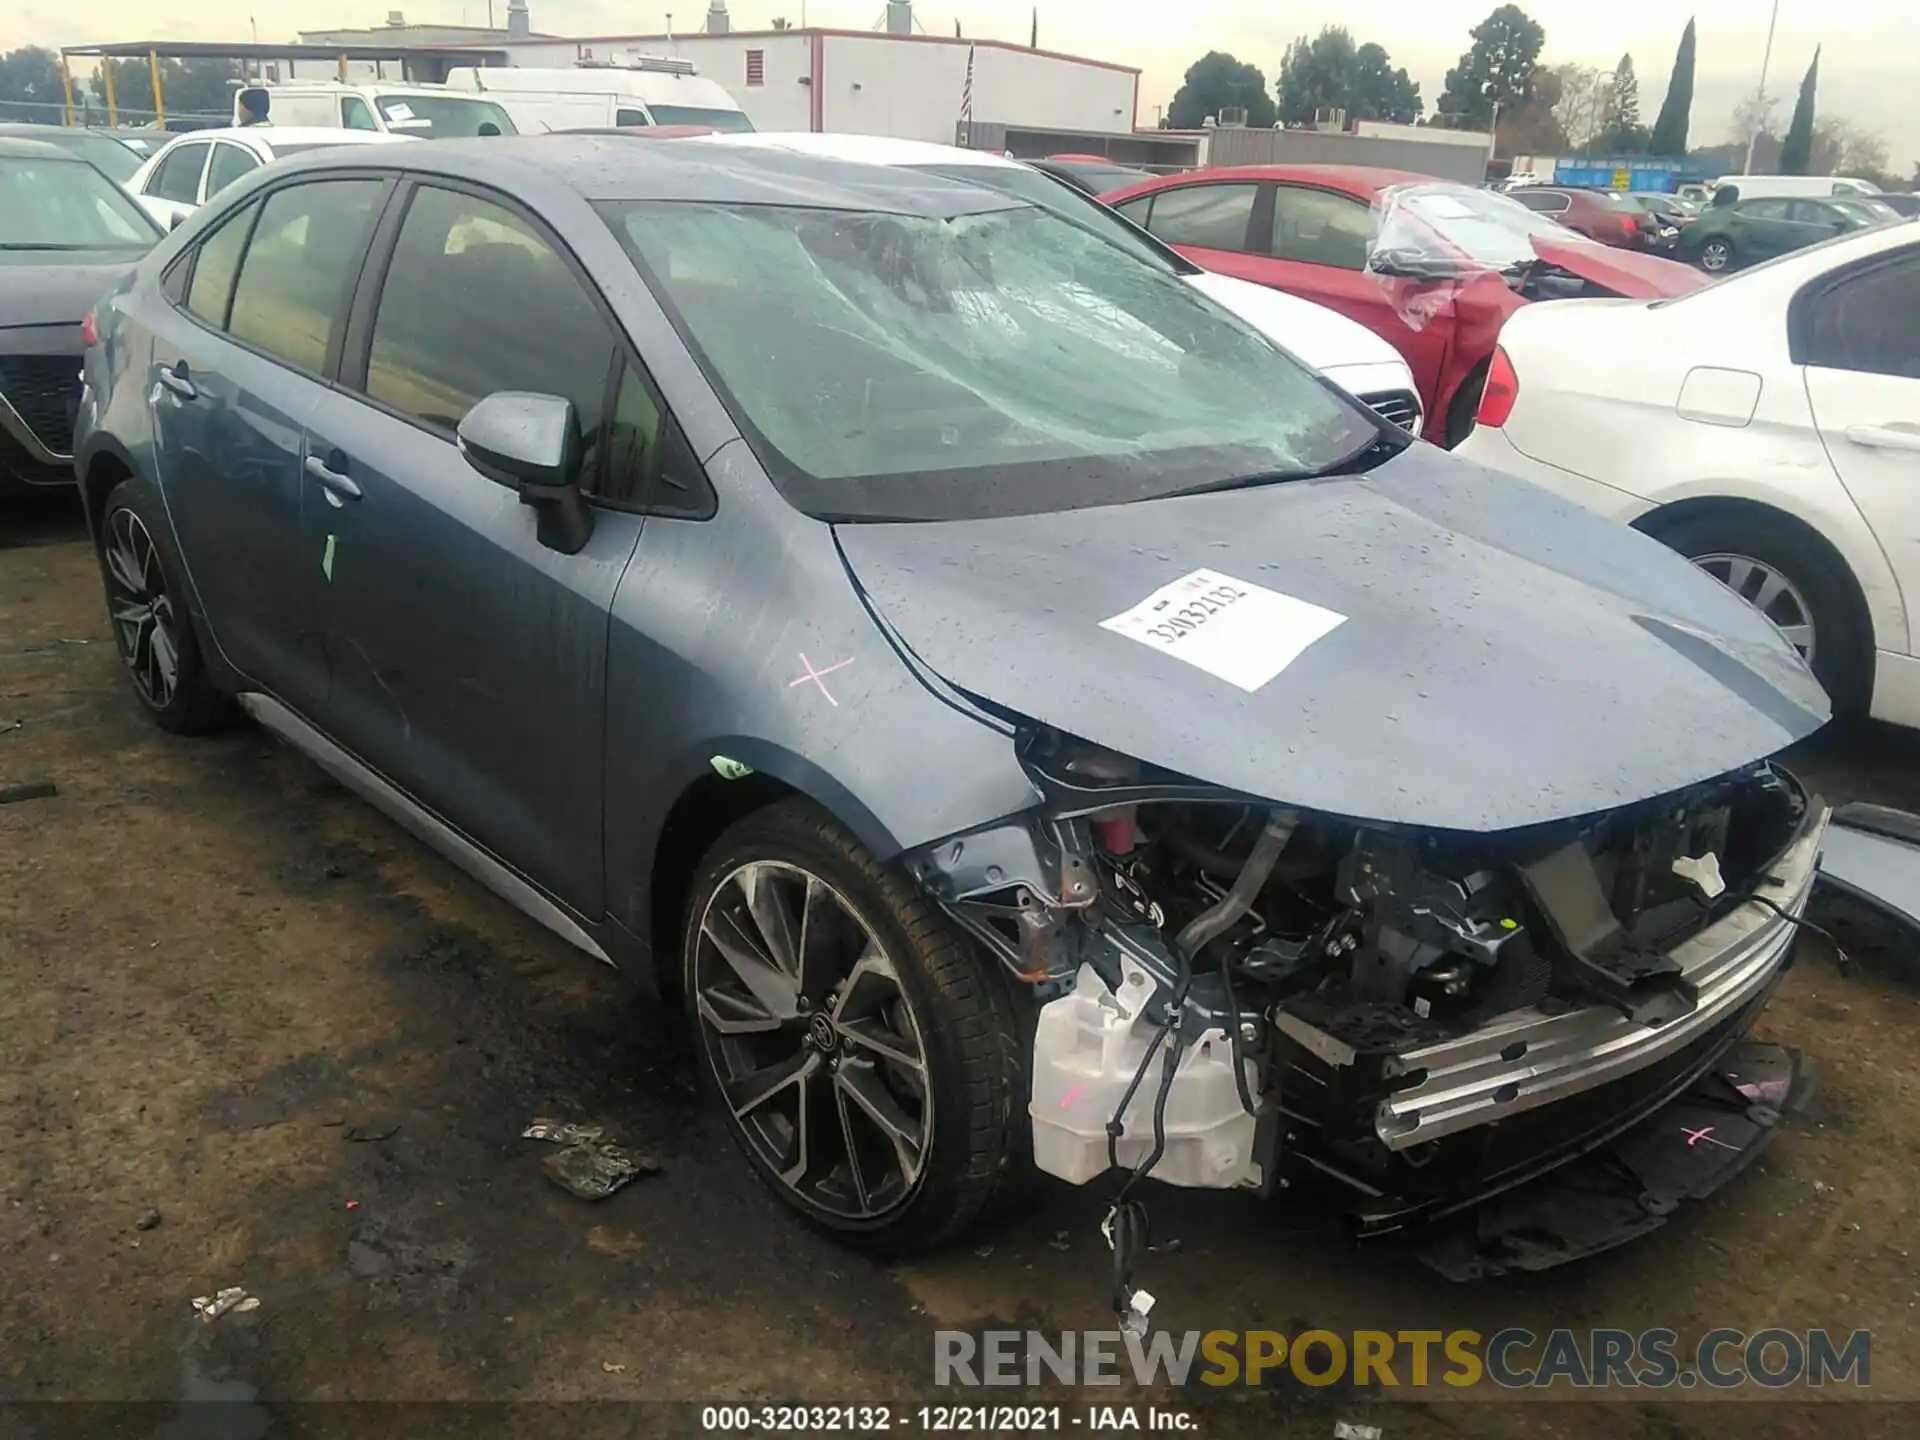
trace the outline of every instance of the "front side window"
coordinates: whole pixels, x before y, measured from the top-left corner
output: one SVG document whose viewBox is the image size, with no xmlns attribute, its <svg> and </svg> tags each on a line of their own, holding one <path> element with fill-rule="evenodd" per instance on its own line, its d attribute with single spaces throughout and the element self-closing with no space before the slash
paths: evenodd
<svg viewBox="0 0 1920 1440">
<path fill-rule="evenodd" d="M 1920 329 L 1912 319 L 1920 313 L 1920 249 L 1908 249 L 1833 283 L 1813 301 L 1809 318 L 1805 361 L 1810 365 L 1920 380 Z"/>
<path fill-rule="evenodd" d="M 351 130 L 377 131 L 379 127 L 366 100 L 357 95 L 346 95 L 341 99 L 341 122 L 344 128 Z"/>
<path fill-rule="evenodd" d="M 1253 184 L 1200 184 L 1156 192 L 1147 227 L 1150 233 L 1168 244 L 1238 251 L 1247 250 L 1247 234 L 1257 191 Z"/>
<path fill-rule="evenodd" d="M 258 166 L 260 162 L 251 152 L 237 145 L 223 143 L 215 145 L 207 176 L 206 195 L 209 199 Z"/>
<path fill-rule="evenodd" d="M 1148 265 L 1055 214 L 1025 206 L 947 217 L 692 203 L 622 202 L 603 207 L 788 500 L 809 514 L 844 519 L 946 519 L 1118 503 L 1186 490 L 1318 474 L 1367 450 L 1382 434 L 1371 413 L 1336 395 L 1252 328 L 1212 304 L 1163 266 Z"/>
<path fill-rule="evenodd" d="M 0 250 L 146 249 L 160 238 L 160 231 L 120 187 L 87 162 L 60 155 L 52 157 L 0 156 Z"/>
<path fill-rule="evenodd" d="M 643 127 L 649 125 L 650 121 L 644 111 L 631 108 L 618 108 L 615 115 L 615 125 L 621 127 Z"/>
<path fill-rule="evenodd" d="M 1365 269 L 1373 242 L 1373 219 L 1368 207 L 1352 199 L 1325 191 L 1282 185 L 1275 189 L 1272 252 L 1277 258 L 1357 271 Z"/>
<path fill-rule="evenodd" d="M 475 403 L 496 391 L 529 391 L 572 400 L 579 421 L 589 477 L 594 474 L 615 337 L 591 297 L 549 240 L 512 210 L 469 194 L 430 187 L 417 190 L 403 223 L 381 291 L 373 331 L 365 391 L 371 398 L 449 435 Z"/>
<path fill-rule="evenodd" d="M 189 311 L 213 328 L 226 327 L 234 282 L 258 206 L 249 204 L 219 224 L 218 228 L 199 245 L 185 302 Z"/>
<path fill-rule="evenodd" d="M 231 335 L 302 370 L 323 375 L 335 328 L 344 323 L 347 294 L 362 260 L 370 224 L 385 184 L 370 178 L 306 182 L 275 191 L 266 199 L 235 285 L 228 328 Z"/>
<path fill-rule="evenodd" d="M 471 137 L 484 134 L 509 135 L 518 133 L 511 119 L 498 103 L 486 99 L 458 96 L 382 95 L 374 97 L 374 104 L 389 131 L 400 134 L 433 139 Z"/>
<path fill-rule="evenodd" d="M 209 146 L 204 143 L 189 143 L 173 149 L 160 161 L 144 186 L 144 193 L 153 197 L 190 205 L 197 203 L 199 182 L 208 156 Z"/>
</svg>

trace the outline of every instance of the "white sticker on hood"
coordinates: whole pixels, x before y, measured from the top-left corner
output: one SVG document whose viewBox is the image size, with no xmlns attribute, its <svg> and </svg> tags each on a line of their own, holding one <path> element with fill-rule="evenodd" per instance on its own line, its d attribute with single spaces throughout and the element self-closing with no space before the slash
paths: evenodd
<svg viewBox="0 0 1920 1440">
<path fill-rule="evenodd" d="M 1345 621 L 1345 616 L 1297 598 L 1206 569 L 1198 569 L 1152 593 L 1139 604 L 1101 623 L 1102 627 L 1191 664 L 1250 693 L 1258 690 L 1291 664 L 1306 649 Z"/>
</svg>

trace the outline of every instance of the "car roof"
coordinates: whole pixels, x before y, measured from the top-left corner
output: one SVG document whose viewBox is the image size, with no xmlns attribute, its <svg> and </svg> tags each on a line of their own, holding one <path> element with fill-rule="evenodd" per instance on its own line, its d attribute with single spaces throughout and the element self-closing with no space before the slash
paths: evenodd
<svg viewBox="0 0 1920 1440">
<path fill-rule="evenodd" d="M 225 139 L 245 144 L 261 144 L 271 149 L 278 145 L 302 145 L 386 143 L 417 138 L 367 131 L 321 126 L 277 126 L 269 125 L 242 127 L 218 127 L 183 133 L 170 139 L 166 148 L 185 142 Z"/>
<path fill-rule="evenodd" d="M 1364 195 L 1376 194 L 1394 186 L 1421 184 L 1460 184 L 1436 176 L 1407 171 L 1361 166 L 1303 163 L 1299 164 L 1268 164 L 1214 168 L 1145 180 L 1114 194 L 1145 192 L 1148 188 L 1177 183 L 1240 181 L 1279 181 L 1320 185 Z"/>
<path fill-rule="evenodd" d="M 939 164 L 985 168 L 1016 168 L 1016 163 L 998 154 L 935 143 L 882 136 L 799 132 L 721 132 L 705 137 L 712 143 L 733 147 L 778 150 L 866 164 L 897 166 L 923 166 Z"/>
<path fill-rule="evenodd" d="M 563 133 L 459 139 L 387 148 L 375 162 L 380 168 L 446 175 L 491 184 L 528 198 L 559 185 L 590 201 L 679 201 L 893 213 L 939 218 L 1024 207 L 1005 196 L 925 171 L 799 154 L 791 150 L 710 144 L 698 137 L 666 144 L 634 136 Z M 316 151 L 286 161 L 291 170 L 365 169 L 371 163 L 366 155 Z"/>
<path fill-rule="evenodd" d="M 69 163 L 84 164 L 88 162 L 75 154 L 56 145 L 40 141 L 0 134 L 0 155 L 44 159 L 55 159 Z"/>
</svg>

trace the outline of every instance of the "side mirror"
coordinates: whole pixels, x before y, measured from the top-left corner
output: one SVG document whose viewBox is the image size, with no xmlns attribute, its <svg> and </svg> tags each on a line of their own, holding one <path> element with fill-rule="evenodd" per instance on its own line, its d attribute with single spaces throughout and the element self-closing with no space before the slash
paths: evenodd
<svg viewBox="0 0 1920 1440">
<path fill-rule="evenodd" d="M 556 396 L 504 390 L 485 397 L 466 414 L 457 428 L 457 446 L 469 464 L 485 478 L 517 491 L 522 503 L 536 509 L 538 542 L 563 554 L 574 554 L 584 547 L 593 530 L 592 511 L 578 485 L 583 453 L 577 419 L 572 402 Z"/>
</svg>

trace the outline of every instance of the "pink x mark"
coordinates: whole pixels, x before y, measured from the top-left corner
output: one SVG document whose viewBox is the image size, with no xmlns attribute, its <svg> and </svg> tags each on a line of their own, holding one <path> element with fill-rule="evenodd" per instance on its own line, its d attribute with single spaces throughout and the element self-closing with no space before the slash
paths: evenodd
<svg viewBox="0 0 1920 1440">
<path fill-rule="evenodd" d="M 820 669 L 816 670 L 804 652 L 799 653 L 805 667 L 805 673 L 791 681 L 788 688 L 795 688 L 810 681 L 816 685 L 831 705 L 837 708 L 838 702 L 824 683 L 823 677 L 853 664 L 853 656 Z"/>
<path fill-rule="evenodd" d="M 1714 1126 L 1707 1126 L 1697 1130 L 1692 1130 L 1682 1127 L 1682 1132 L 1686 1137 L 1686 1148 L 1693 1148 L 1701 1142 L 1737 1151 L 1739 1147 L 1715 1138 L 1713 1134 Z"/>
</svg>

